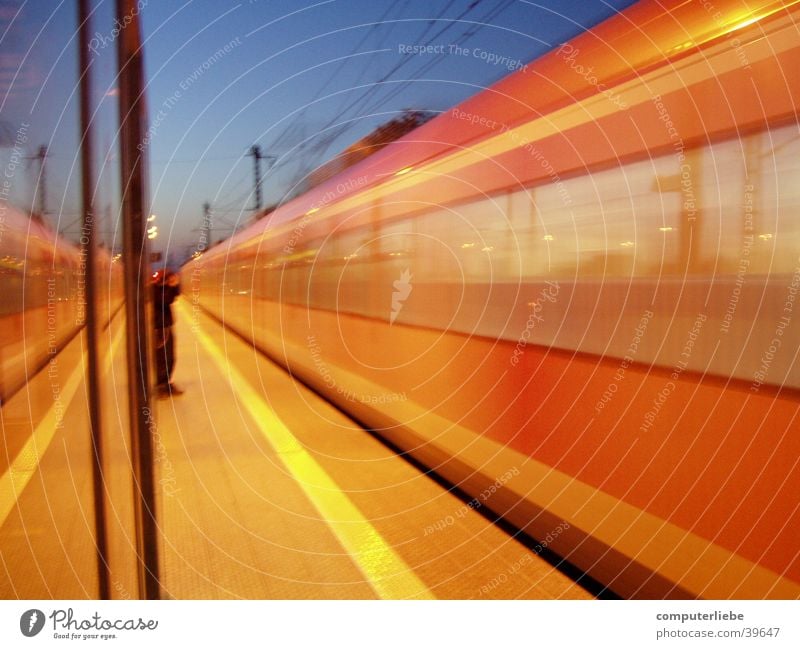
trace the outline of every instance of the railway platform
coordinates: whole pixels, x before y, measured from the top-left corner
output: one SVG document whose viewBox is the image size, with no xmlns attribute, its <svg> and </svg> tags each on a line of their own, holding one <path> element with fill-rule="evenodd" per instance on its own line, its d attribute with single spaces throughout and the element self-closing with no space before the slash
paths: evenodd
<svg viewBox="0 0 800 649">
<path fill-rule="evenodd" d="M 177 599 L 309 599 L 313 598 L 398 599 L 586 599 L 592 594 L 493 520 L 492 514 L 472 504 L 362 428 L 212 318 L 189 308 L 185 299 L 176 303 L 178 360 L 174 379 L 185 394 L 153 401 L 160 595 Z M 82 374 L 72 372 L 59 390 L 61 396 L 33 420 L 33 432 L 26 440 L 25 413 L 36 411 L 25 390 L 4 411 L 4 418 L 16 410 L 23 414 L 7 448 L 2 481 L 2 503 L 0 592 L 4 598 L 96 598 L 97 570 L 93 560 L 95 548 L 86 401 Z M 106 517 L 109 539 L 111 598 L 135 597 L 135 570 L 128 558 L 133 547 L 131 485 L 109 485 Z M 121 318 L 116 318 L 105 334 L 110 341 L 105 367 L 107 419 L 125 417 L 122 406 L 125 389 Z M 59 356 L 59 368 L 80 368 L 83 341 L 79 335 Z M 123 461 L 128 445 L 121 438 L 109 445 L 110 462 Z M 52 383 L 46 368 L 36 380 Z M 61 470 L 40 470 L 54 464 Z"/>
</svg>

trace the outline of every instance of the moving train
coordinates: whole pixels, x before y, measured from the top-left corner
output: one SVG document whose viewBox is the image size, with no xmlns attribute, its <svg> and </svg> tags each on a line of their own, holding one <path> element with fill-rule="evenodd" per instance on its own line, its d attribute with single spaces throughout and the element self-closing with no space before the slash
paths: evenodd
<svg viewBox="0 0 800 649">
<path fill-rule="evenodd" d="M 796 418 L 800 409 L 800 133 L 796 109 L 800 101 L 800 8 L 796 2 L 718 0 L 714 2 L 643 1 L 533 62 L 265 217 L 218 246 L 198 253 L 183 269 L 185 298 L 218 318 L 347 413 L 535 539 L 615 593 L 627 597 L 791 598 L 800 597 L 800 427 Z"/>
<path fill-rule="evenodd" d="M 7 598 L 105 598 L 131 592 L 143 597 L 157 594 L 137 572 L 153 536 L 137 535 L 136 511 L 153 511 L 143 502 L 141 473 L 131 451 L 148 446 L 128 414 L 137 412 L 137 387 L 145 382 L 125 379 L 141 366 L 111 362 L 125 334 L 146 350 L 146 336 L 138 336 L 147 321 L 122 314 L 123 287 L 143 296 L 123 274 L 139 266 L 129 229 L 137 222 L 145 186 L 136 145 L 142 138 L 135 132 L 143 118 L 143 99 L 131 79 L 141 75 L 141 43 L 132 0 L 76 0 L 59 3 L 22 3 L 0 0 L 0 59 L 3 69 L 0 89 L 0 407 L 0 595 Z M 100 48 L 91 39 L 115 31 L 116 35 Z"/>
<path fill-rule="evenodd" d="M 81 331 L 86 321 L 87 298 L 86 291 L 86 257 L 80 246 L 58 235 L 37 215 L 29 216 L 10 203 L 3 203 L 0 235 L 0 283 L 3 291 L 0 303 L 0 405 L 4 404 L 27 383 L 28 379 L 53 360 L 68 342 Z M 105 285 L 98 295 L 101 324 L 105 324 L 122 303 L 122 279 L 118 261 L 105 248 L 96 250 L 97 277 L 103 278 Z"/>
</svg>

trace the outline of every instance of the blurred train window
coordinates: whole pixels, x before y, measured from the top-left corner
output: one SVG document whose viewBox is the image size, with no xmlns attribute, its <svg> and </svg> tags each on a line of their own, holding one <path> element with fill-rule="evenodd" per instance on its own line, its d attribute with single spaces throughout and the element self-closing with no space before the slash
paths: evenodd
<svg viewBox="0 0 800 649">
<path fill-rule="evenodd" d="M 790 273 L 797 265 L 797 254 L 800 230 L 796 216 L 800 207 L 800 137 L 796 126 L 786 126 L 713 146 L 705 168 L 704 187 L 709 197 L 715 199 L 713 216 L 719 219 L 721 233 L 720 256 L 724 262 L 723 267 L 726 272 L 735 273 L 743 266 L 749 274 Z M 703 242 L 710 247 L 715 231 L 711 231 Z"/>
<path fill-rule="evenodd" d="M 760 270 L 759 265 L 769 257 L 769 247 L 774 246 L 774 263 L 772 267 L 776 272 L 791 273 L 798 266 L 800 246 L 800 155 L 800 134 L 796 125 L 791 125 L 770 132 L 761 136 L 760 160 L 766 162 L 760 169 L 758 186 L 763 194 L 760 199 L 760 207 L 754 227 L 758 249 L 755 262 L 756 269 Z"/>
<path fill-rule="evenodd" d="M 538 276 L 548 272 L 563 276 L 634 276 L 727 273 L 736 273 L 745 254 L 749 273 L 788 272 L 794 267 L 798 236 L 797 219 L 788 217 L 796 212 L 800 201 L 800 140 L 796 128 L 788 126 L 685 152 L 685 160 L 670 154 L 530 189 L 538 217 L 528 223 L 515 212 L 526 202 L 525 192 L 518 192 L 512 200 L 512 227 L 524 253 L 522 263 L 524 277 Z M 547 248 L 539 255 L 540 239 Z M 753 245 L 747 243 L 752 233 Z"/>
<path fill-rule="evenodd" d="M 267 254 L 263 244 L 252 248 L 254 255 L 254 269 L 253 288 L 252 293 L 253 297 L 264 299 L 268 297 L 269 274 L 270 275 L 268 265 L 269 261 L 272 256 Z"/>
<path fill-rule="evenodd" d="M 252 285 L 253 273 L 253 257 L 249 251 L 239 251 L 232 254 L 230 259 L 229 278 L 229 288 L 230 292 L 240 295 L 245 295 L 250 293 Z"/>
<path fill-rule="evenodd" d="M 315 271 L 320 269 L 319 267 L 325 265 L 339 265 L 342 263 L 341 242 L 341 230 L 337 230 L 324 237 L 318 237 L 308 243 L 305 247 L 305 254 L 302 260 L 303 265 L 307 265 L 312 262 L 316 267 Z"/>
<path fill-rule="evenodd" d="M 524 277 L 543 277 L 548 275 L 550 267 L 550 259 L 549 250 L 545 238 L 546 232 L 535 201 L 536 187 L 513 191 L 508 198 L 508 211 L 509 229 L 506 241 L 504 254 L 506 262 L 501 266 L 508 281 L 517 282 Z"/>
<path fill-rule="evenodd" d="M 39 238 L 28 240 L 28 248 L 24 276 L 24 296 L 25 310 L 34 309 L 44 305 L 46 301 L 45 297 L 46 291 L 45 275 L 49 275 L 52 265 L 52 257 L 48 255 L 44 244 Z"/>
<path fill-rule="evenodd" d="M 20 233 L 7 229 L 0 240 L 0 278 L 3 284 L 3 296 L 0 300 L 0 315 L 19 313 L 23 308 L 23 288 L 25 264 L 24 257 L 24 241 Z"/>
<path fill-rule="evenodd" d="M 488 282 L 507 281 L 509 268 L 506 259 L 511 243 L 511 226 L 509 214 L 511 203 L 510 194 L 499 194 L 489 197 L 485 201 L 469 204 L 460 210 L 462 218 L 467 219 L 473 229 L 475 246 L 460 247 L 466 275 L 471 281 L 480 280 Z"/>
<path fill-rule="evenodd" d="M 369 230 L 365 228 L 356 228 L 354 229 L 344 230 L 339 237 L 339 244 L 342 264 L 356 264 L 362 262 L 368 258 L 367 246 Z"/>
<path fill-rule="evenodd" d="M 393 221 L 385 224 L 381 227 L 375 244 L 381 260 L 397 261 L 410 259 L 413 255 L 414 246 L 413 242 L 414 236 L 412 221 L 409 219 L 402 219 Z"/>
<path fill-rule="evenodd" d="M 272 250 L 265 252 L 263 249 L 258 256 L 261 279 L 261 287 L 259 296 L 265 299 L 274 300 L 278 299 L 280 279 L 283 273 L 283 263 L 281 260 L 282 253 L 277 250 Z"/>
<path fill-rule="evenodd" d="M 417 219 L 417 230 L 420 241 L 419 256 L 422 261 L 417 271 L 418 282 L 424 278 L 439 282 L 461 282 L 464 277 L 460 259 L 460 251 L 463 244 L 473 242 L 474 234 L 470 228 L 465 228 L 464 220 L 460 216 L 457 208 L 441 209 L 420 215 Z"/>
<path fill-rule="evenodd" d="M 385 283 L 409 266 L 418 282 L 517 282 L 546 277 L 573 278 L 605 278 L 656 277 L 736 273 L 747 227 L 753 230 L 753 244 L 748 272 L 787 272 L 795 266 L 799 223 L 792 217 L 800 202 L 800 139 L 795 129 L 789 126 L 690 150 L 682 157 L 671 153 L 555 182 L 483 197 L 476 201 L 433 209 L 409 219 L 373 223 L 302 243 L 289 255 L 277 255 L 286 262 L 284 276 L 268 263 L 259 266 L 273 278 L 264 280 L 264 294 L 276 300 L 279 281 L 286 300 L 304 304 L 310 287 L 313 303 L 322 308 L 336 308 L 331 299 L 324 299 L 325 289 L 333 294 L 343 272 L 349 281 L 360 282 L 369 276 Z"/>
</svg>

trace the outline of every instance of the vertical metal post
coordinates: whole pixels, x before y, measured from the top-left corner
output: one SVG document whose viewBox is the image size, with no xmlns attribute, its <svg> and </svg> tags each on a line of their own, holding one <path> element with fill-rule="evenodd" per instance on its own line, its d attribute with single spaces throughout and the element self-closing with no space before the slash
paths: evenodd
<svg viewBox="0 0 800 649">
<path fill-rule="evenodd" d="M 204 212 L 204 224 L 205 240 L 203 249 L 204 251 L 211 247 L 211 235 L 212 231 L 211 222 L 211 207 L 209 202 L 205 202 L 203 206 Z"/>
<path fill-rule="evenodd" d="M 146 163 L 144 153 L 145 122 L 146 118 L 143 77 L 143 58 L 139 28 L 137 0 L 116 0 L 117 20 L 124 26 L 118 39 L 120 133 L 122 184 L 123 246 L 126 322 L 126 342 L 129 390 L 130 425 L 134 478 L 136 537 L 138 558 L 139 596 L 143 599 L 159 599 L 159 581 L 157 523 L 155 491 L 153 440 L 151 432 L 155 422 L 151 407 L 151 380 L 150 360 L 152 319 L 150 300 L 149 252 L 147 242 L 145 198 Z"/>
<path fill-rule="evenodd" d="M 37 157 L 40 162 L 39 191 L 40 207 L 40 214 L 43 218 L 47 215 L 46 174 L 46 160 L 48 152 L 46 146 L 43 145 L 39 147 Z"/>
<path fill-rule="evenodd" d="M 91 13 L 89 9 L 89 0 L 78 0 L 80 111 L 80 150 L 81 164 L 82 220 L 81 245 L 86 266 L 85 273 L 86 301 L 85 322 L 87 341 L 87 381 L 89 389 L 89 413 L 92 450 L 94 513 L 98 579 L 98 599 L 110 599 L 110 578 L 108 562 L 103 461 L 103 436 L 101 410 L 100 363 L 97 311 L 97 297 L 96 230 L 94 220 L 94 145 L 91 121 L 92 109 L 92 78 L 89 45 L 91 34 Z M 44 153 L 42 153 L 41 191 L 42 199 L 42 212 L 44 215 Z"/>
<path fill-rule="evenodd" d="M 255 144 L 251 148 L 251 152 L 247 155 L 252 155 L 254 159 L 254 181 L 255 185 L 254 187 L 255 195 L 255 211 L 259 212 L 262 206 L 261 189 L 260 161 L 262 157 L 260 145 Z"/>
</svg>

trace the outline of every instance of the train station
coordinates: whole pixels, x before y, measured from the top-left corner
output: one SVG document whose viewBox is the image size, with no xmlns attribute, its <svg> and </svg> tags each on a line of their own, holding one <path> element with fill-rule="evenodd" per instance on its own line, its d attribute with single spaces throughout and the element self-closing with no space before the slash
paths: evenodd
<svg viewBox="0 0 800 649">
<path fill-rule="evenodd" d="M 685 0 L 376 2 L 176 3 L 82 0 L 57 4 L 0 0 L 0 426 L 0 593 L 7 604 L 23 599 L 16 639 L 46 630 L 52 640 L 77 640 L 83 618 L 93 641 L 115 629 L 111 613 L 65 603 L 275 601 L 452 600 L 469 612 L 467 600 L 558 602 L 597 617 L 604 600 L 707 603 L 706 608 L 648 608 L 647 642 L 686 638 L 678 631 L 750 620 L 749 629 L 771 629 L 760 605 L 800 599 L 800 224 L 800 4 L 787 0 Z M 787 629 L 781 639 L 750 630 L 776 647 L 800 637 Z"/>
</svg>

